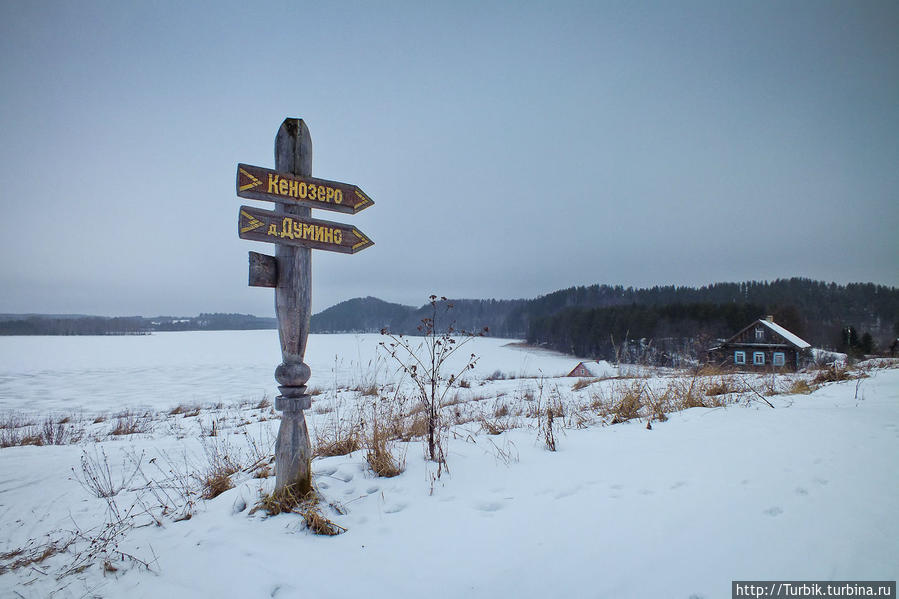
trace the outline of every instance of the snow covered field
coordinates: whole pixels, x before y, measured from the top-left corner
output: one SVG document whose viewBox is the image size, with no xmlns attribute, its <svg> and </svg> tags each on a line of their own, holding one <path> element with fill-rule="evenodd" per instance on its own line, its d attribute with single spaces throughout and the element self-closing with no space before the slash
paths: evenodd
<svg viewBox="0 0 899 599">
<path fill-rule="evenodd" d="M 278 421 L 262 399 L 276 392 L 272 372 L 279 359 L 276 332 L 170 333 L 148 337 L 0 338 L 0 421 L 39 428 L 45 414 L 82 413 L 66 425 L 81 429 L 81 440 L 73 444 L 0 448 L 0 597 L 609 597 L 730 598 L 731 580 L 897 580 L 899 564 L 899 368 L 870 369 L 864 378 L 814 385 L 811 394 L 795 393 L 816 374 L 696 377 L 659 371 L 646 378 L 608 379 L 573 388 L 574 379 L 558 377 L 578 363 L 575 359 L 507 346 L 509 340 L 477 339 L 469 348 L 482 357 L 466 388 L 455 390 L 443 416 L 452 424 L 446 443 L 448 472 L 425 460 L 421 440 L 396 443 L 396 452 L 405 455 L 405 472 L 396 478 L 378 478 L 371 473 L 363 452 L 314 459 L 315 482 L 326 502 L 325 515 L 348 531 L 335 537 L 313 536 L 296 513 L 270 517 L 250 512 L 261 491 L 271 491 L 274 478 L 257 478 L 274 441 Z M 379 335 L 311 336 L 307 356 L 320 394 L 308 416 L 314 438 L 367 413 L 358 409 L 398 401 L 404 389 L 394 367 L 376 352 Z M 198 477 L 225 453 L 243 467 L 230 477 L 235 487 L 207 501 L 195 494 Z M 647 431 L 649 400 L 666 396 L 674 403 L 698 388 L 706 406 L 673 411 Z M 110 502 L 91 493 L 82 463 L 109 467 L 109 482 L 120 489 Z M 640 418 L 612 425 L 613 404 L 638 388 L 645 404 Z M 555 428 L 557 451 L 547 451 L 542 416 L 551 404 L 562 409 Z M 139 424 L 136 434 L 109 435 L 125 407 L 150 411 L 130 414 Z M 374 382 L 386 399 L 362 394 Z M 208 404 L 198 411 L 171 407 Z M 489 381 L 496 370 L 508 378 Z M 89 538 L 106 542 L 92 549 Z M 117 520 L 128 525 L 109 532 Z"/>
<path fill-rule="evenodd" d="M 179 404 L 236 403 L 278 394 L 273 372 L 281 360 L 277 330 L 250 331 L 167 332 L 144 336 L 44 337 L 0 337 L 0 409 L 109 411 L 131 408 L 167 409 Z M 309 386 L 327 389 L 337 386 L 356 386 L 374 377 L 384 381 L 393 380 L 395 367 L 387 363 L 377 345 L 386 338 L 376 334 L 363 335 L 339 334 L 335 335 L 310 335 L 306 359 L 312 370 Z M 555 353 L 509 348 L 510 339 L 478 338 L 471 347 L 481 358 L 474 373 L 485 377 L 496 370 L 515 376 L 554 376 L 568 373 L 578 361 Z"/>
</svg>

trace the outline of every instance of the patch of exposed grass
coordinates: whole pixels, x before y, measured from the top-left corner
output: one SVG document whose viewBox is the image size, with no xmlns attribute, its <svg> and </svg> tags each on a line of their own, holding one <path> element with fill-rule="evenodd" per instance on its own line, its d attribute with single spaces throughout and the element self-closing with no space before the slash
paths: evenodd
<svg viewBox="0 0 899 599">
<path fill-rule="evenodd" d="M 116 417 L 116 421 L 109 434 L 114 436 L 127 435 L 148 432 L 150 428 L 150 417 L 149 413 L 140 414 L 130 410 L 119 413 Z"/>
<path fill-rule="evenodd" d="M 811 382 L 816 385 L 832 382 L 836 382 L 848 380 L 852 378 L 849 372 L 848 368 L 834 364 L 819 371 Z"/>
<path fill-rule="evenodd" d="M 308 530 L 317 535 L 333 536 L 344 533 L 347 529 L 333 522 L 323 515 L 320 508 L 321 496 L 314 488 L 304 491 L 296 486 L 288 486 L 269 494 L 263 494 L 257 504 L 248 512 L 252 514 L 261 510 L 272 516 L 287 513 L 296 513 L 302 516 Z"/>
<path fill-rule="evenodd" d="M 600 380 L 599 378 L 579 378 L 572 386 L 572 391 L 579 391 Z"/>
<path fill-rule="evenodd" d="M 799 379 L 794 381 L 789 389 L 788 394 L 811 394 L 813 390 L 809 385 L 804 379 Z"/>
</svg>

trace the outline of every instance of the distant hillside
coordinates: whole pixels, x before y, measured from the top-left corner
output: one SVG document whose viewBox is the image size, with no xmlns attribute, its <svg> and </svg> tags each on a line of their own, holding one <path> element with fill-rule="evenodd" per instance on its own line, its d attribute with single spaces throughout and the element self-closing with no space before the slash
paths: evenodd
<svg viewBox="0 0 899 599">
<path fill-rule="evenodd" d="M 388 302 L 372 297 L 367 297 L 348 300 L 337 304 L 311 317 L 311 332 L 317 333 L 376 332 L 386 327 L 392 330 L 399 330 L 410 316 L 416 312 L 416 308 Z"/>
<path fill-rule="evenodd" d="M 766 282 L 719 283 L 698 288 L 669 286 L 642 288 L 602 285 L 568 288 L 529 300 L 452 300 L 455 308 L 446 317 L 458 328 L 476 331 L 487 325 L 493 337 L 527 338 L 530 342 L 569 352 L 609 358 L 612 338 L 674 339 L 681 346 L 691 340 L 727 337 L 736 332 L 738 321 L 747 324 L 756 318 L 772 313 L 780 323 L 818 347 L 839 348 L 845 327 L 850 327 L 860 335 L 867 331 L 881 347 L 887 346 L 899 332 L 899 289 L 867 283 L 840 285 L 798 278 Z M 428 305 L 417 309 L 372 298 L 364 298 L 341 303 L 312 317 L 312 332 L 376 332 L 385 326 L 394 332 L 414 334 L 421 319 L 428 315 Z"/>
<path fill-rule="evenodd" d="M 194 317 L 159 316 L 150 318 L 137 316 L 129 317 L 113 317 L 70 315 L 43 315 L 35 314 L 19 315 L 5 314 L 0 317 L 0 335 L 123 335 L 148 334 L 155 331 L 234 330 L 271 329 L 278 327 L 276 318 L 262 318 L 251 315 L 239 314 L 204 313 Z"/>
</svg>

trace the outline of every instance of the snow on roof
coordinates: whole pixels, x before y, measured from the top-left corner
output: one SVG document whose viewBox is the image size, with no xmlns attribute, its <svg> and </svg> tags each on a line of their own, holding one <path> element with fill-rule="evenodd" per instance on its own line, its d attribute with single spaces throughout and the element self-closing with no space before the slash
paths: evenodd
<svg viewBox="0 0 899 599">
<path fill-rule="evenodd" d="M 776 323 L 764 319 L 760 319 L 759 322 L 763 324 L 776 333 L 780 335 L 796 346 L 801 349 L 809 348 L 810 344 Z"/>
<path fill-rule="evenodd" d="M 590 361 L 583 361 L 578 364 L 578 366 L 583 365 L 585 369 L 591 376 L 599 378 L 608 377 L 613 377 L 618 375 L 618 368 L 604 360 L 592 362 Z"/>
</svg>

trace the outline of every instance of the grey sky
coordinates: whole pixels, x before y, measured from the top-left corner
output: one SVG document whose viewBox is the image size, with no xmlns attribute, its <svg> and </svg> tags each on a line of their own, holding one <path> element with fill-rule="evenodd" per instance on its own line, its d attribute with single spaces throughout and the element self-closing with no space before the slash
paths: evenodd
<svg viewBox="0 0 899 599">
<path fill-rule="evenodd" d="M 453 297 L 530 297 L 575 284 L 688 284 L 795 276 L 899 285 L 899 2 L 811 2 L 363 3 L 177 3 L 3 2 L 0 6 L 0 155 L 3 164 L 0 312 L 73 312 L 107 314 L 193 314 L 203 310 L 272 314 L 272 291 L 246 287 L 246 253 L 274 248 L 237 239 L 236 220 L 240 203 L 272 206 L 236 198 L 233 182 L 238 161 L 272 168 L 273 135 L 286 116 L 304 117 L 313 135 L 315 176 L 359 184 L 377 204 L 354 216 L 315 211 L 317 217 L 354 223 L 377 244 L 354 256 L 313 252 L 313 307 L 317 311 L 344 299 L 367 295 L 418 305 L 432 292 Z"/>
</svg>

